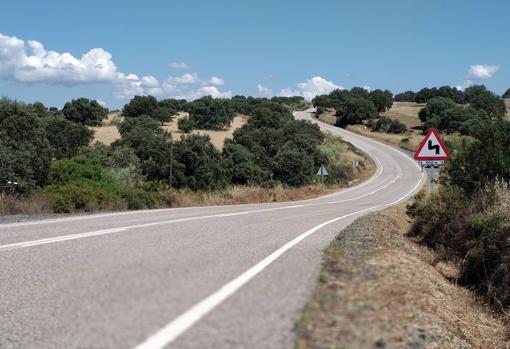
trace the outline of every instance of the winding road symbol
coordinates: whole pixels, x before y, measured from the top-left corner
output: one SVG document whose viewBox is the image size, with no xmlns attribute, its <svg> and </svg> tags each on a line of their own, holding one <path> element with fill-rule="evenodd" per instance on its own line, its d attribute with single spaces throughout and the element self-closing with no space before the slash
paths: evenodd
<svg viewBox="0 0 510 349">
<path fill-rule="evenodd" d="M 439 144 L 433 145 L 433 144 L 432 140 L 428 140 L 428 149 L 431 150 L 435 150 L 435 154 L 438 155 L 440 154 L 440 146 Z"/>
<path fill-rule="evenodd" d="M 444 160 L 448 159 L 448 151 L 441 138 L 437 130 L 433 128 L 431 128 L 421 143 L 414 155 L 414 159 L 421 161 L 429 161 Z"/>
</svg>

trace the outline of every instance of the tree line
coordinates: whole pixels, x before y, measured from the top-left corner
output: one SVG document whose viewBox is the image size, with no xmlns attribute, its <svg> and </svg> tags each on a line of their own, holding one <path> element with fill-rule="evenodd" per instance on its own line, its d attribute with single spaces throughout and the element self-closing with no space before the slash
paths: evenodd
<svg viewBox="0 0 510 349">
<path fill-rule="evenodd" d="M 272 99 L 237 96 L 230 99 L 216 99 L 205 97 L 189 103 L 182 100 L 157 100 L 150 96 L 136 96 L 122 110 L 125 119 L 117 126 L 121 137 L 109 146 L 100 143 L 90 144 L 94 134 L 90 127 L 100 125 L 108 112 L 95 101 L 82 98 L 66 103 L 62 110 L 47 108 L 41 103 L 27 104 L 3 98 L 0 102 L 0 174 L 1 192 L 26 196 L 38 192 L 46 193 L 55 212 L 69 212 L 83 210 L 153 207 L 166 197 L 164 193 L 171 188 L 197 190 L 217 190 L 230 185 L 289 186 L 296 187 L 314 182 L 316 169 L 322 164 L 328 164 L 330 158 L 321 148 L 326 140 L 317 125 L 293 119 L 292 107 L 303 103 L 302 98 L 276 98 Z M 161 125 L 182 110 L 190 112 L 190 119 L 201 127 L 217 129 L 226 125 L 237 112 L 251 116 L 246 124 L 234 132 L 233 139 L 226 141 L 222 152 L 213 146 L 208 136 L 190 135 L 175 140 Z M 347 180 L 347 172 L 340 168 L 329 178 L 331 182 Z"/>
</svg>

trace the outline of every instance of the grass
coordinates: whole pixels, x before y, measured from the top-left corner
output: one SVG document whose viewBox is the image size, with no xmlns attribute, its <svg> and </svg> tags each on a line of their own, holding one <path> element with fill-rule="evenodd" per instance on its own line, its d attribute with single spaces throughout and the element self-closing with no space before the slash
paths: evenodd
<svg viewBox="0 0 510 349">
<path fill-rule="evenodd" d="M 345 187 L 348 187 L 368 178 L 374 173 L 375 167 L 371 160 L 352 145 L 330 135 L 326 135 L 328 141 L 324 143 L 324 149 L 332 159 L 332 165 L 340 165 L 344 170 L 345 179 L 338 183 L 328 185 L 317 183 L 297 188 L 292 188 L 281 186 L 266 188 L 258 186 L 231 186 L 221 190 L 209 191 L 194 191 L 186 189 L 162 189 L 155 192 L 147 192 L 147 194 L 154 203 L 153 208 L 202 206 L 219 205 L 246 204 L 289 201 L 308 199 L 333 192 Z M 0 215 L 35 214 L 52 213 L 51 200 L 48 193 L 40 192 L 27 197 L 4 194 L 0 195 Z M 353 158 L 359 160 L 360 165 L 356 170 L 352 165 Z M 130 207 L 103 207 L 106 210 L 126 209 Z M 90 211 L 99 210 L 90 206 Z"/>
<path fill-rule="evenodd" d="M 93 143 L 100 142 L 109 145 L 119 138 L 120 140 L 120 135 L 116 126 L 123 120 L 119 113 L 111 113 L 103 122 L 101 126 L 97 127 L 91 127 L 94 131 L 94 136 Z M 193 130 L 190 134 L 209 135 L 211 139 L 211 143 L 219 150 L 223 148 L 225 139 L 229 138 L 231 139 L 235 130 L 243 126 L 247 121 L 249 117 L 240 114 L 235 116 L 230 127 L 225 130 L 220 131 L 206 130 Z M 177 116 L 170 122 L 163 125 L 164 129 L 171 133 L 173 139 L 181 139 L 179 138 L 186 135 L 179 130 L 178 131 L 177 123 L 180 118 L 188 117 L 188 113 L 183 112 L 179 112 Z"/>
<path fill-rule="evenodd" d="M 247 121 L 249 117 L 244 115 L 239 114 L 234 117 L 230 127 L 225 130 L 215 131 L 217 130 L 194 130 L 189 134 L 207 135 L 211 138 L 211 142 L 217 149 L 222 150 L 226 139 L 232 139 L 234 131 L 239 128 L 243 126 Z M 165 123 L 163 127 L 166 130 L 171 133 L 173 139 L 181 139 L 179 138 L 186 135 L 177 128 L 178 119 L 188 117 L 188 113 L 180 112 L 178 116 L 173 119 L 171 123 Z"/>
<path fill-rule="evenodd" d="M 421 121 L 418 116 L 419 111 L 427 104 L 420 104 L 412 102 L 394 102 L 392 107 L 387 111 L 380 114 L 383 116 L 398 120 L 406 124 L 407 128 L 411 128 L 421 126 Z"/>
<path fill-rule="evenodd" d="M 436 259 L 433 252 L 414 243 L 404 236 L 412 223 L 405 213 L 405 206 L 399 206 L 361 218 L 342 231 L 325 251 L 322 270 L 314 293 L 295 325 L 296 332 L 295 347 L 299 349 L 320 348 L 508 348 L 507 323 L 478 301 L 471 292 L 458 286 L 447 278 L 454 275 L 455 266 L 442 266 L 430 264 Z"/>
<path fill-rule="evenodd" d="M 395 146 L 400 147 L 407 150 L 414 151 L 416 150 L 423 139 L 424 135 L 418 132 L 410 131 L 400 134 L 394 134 L 379 132 L 372 131 L 363 125 L 350 125 L 347 129 L 351 131 L 370 138 Z"/>
</svg>

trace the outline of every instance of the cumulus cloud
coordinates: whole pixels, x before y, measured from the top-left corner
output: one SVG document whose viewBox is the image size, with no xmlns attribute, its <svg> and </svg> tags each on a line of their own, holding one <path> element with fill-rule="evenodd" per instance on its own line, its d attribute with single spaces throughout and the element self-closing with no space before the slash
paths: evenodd
<svg viewBox="0 0 510 349">
<path fill-rule="evenodd" d="M 471 65 L 468 74 L 467 79 L 482 80 L 488 79 L 492 77 L 499 69 L 499 65 Z"/>
<path fill-rule="evenodd" d="M 278 95 L 285 97 L 296 96 L 301 96 L 308 100 L 312 99 L 318 95 L 327 94 L 336 89 L 345 89 L 341 86 L 337 85 L 332 82 L 325 79 L 319 76 L 315 76 L 303 82 L 297 84 L 297 89 L 295 90 L 288 88 L 282 89 Z"/>
<path fill-rule="evenodd" d="M 224 80 L 216 76 L 213 76 L 209 81 L 210 84 L 216 86 L 220 86 L 224 84 Z"/>
<path fill-rule="evenodd" d="M 94 48 L 78 58 L 67 52 L 60 53 L 46 49 L 42 43 L 33 40 L 25 41 L 13 36 L 0 35 L 0 77 L 22 83 L 44 83 L 70 85 L 75 85 L 91 83 L 108 83 L 114 86 L 113 95 L 120 99 L 129 99 L 136 95 L 171 96 L 177 94 L 183 94 L 191 97 L 209 94 L 215 97 L 222 97 L 231 95 L 231 91 L 223 92 L 219 91 L 216 87 L 224 84 L 224 80 L 214 75 L 208 80 L 201 80 L 195 72 L 185 74 L 175 77 L 170 76 L 161 84 L 156 77 L 150 75 L 140 77 L 136 74 L 119 72 L 110 53 L 102 48 Z M 184 63 L 172 63 L 168 66 L 179 69 L 189 69 L 188 65 Z"/>
<path fill-rule="evenodd" d="M 173 69 L 189 69 L 190 67 L 189 65 L 183 62 L 173 62 L 167 65 Z"/>
<path fill-rule="evenodd" d="M 26 42 L 13 36 L 7 36 L 0 34 L 0 74 L 10 79 L 21 82 L 28 83 L 41 82 L 67 84 L 105 82 L 115 81 L 119 74 L 110 54 L 102 48 L 94 48 L 77 59 L 69 53 L 61 53 L 46 50 L 41 42 L 33 41 Z"/>
<path fill-rule="evenodd" d="M 271 89 L 267 87 L 261 86 L 263 85 L 258 84 L 257 87 L 257 92 L 259 96 L 264 97 L 271 97 L 273 94 Z"/>
</svg>

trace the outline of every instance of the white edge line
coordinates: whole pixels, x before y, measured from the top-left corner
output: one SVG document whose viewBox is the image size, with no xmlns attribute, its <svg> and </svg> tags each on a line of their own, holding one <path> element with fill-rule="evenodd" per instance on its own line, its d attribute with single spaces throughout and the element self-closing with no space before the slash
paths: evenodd
<svg viewBox="0 0 510 349">
<path fill-rule="evenodd" d="M 158 349 L 163 348 L 172 342 L 220 304 L 242 287 L 276 260 L 287 251 L 310 235 L 325 226 L 345 218 L 366 212 L 394 205 L 405 199 L 419 187 L 424 177 L 422 172 L 420 180 L 413 188 L 412 190 L 399 199 L 391 203 L 372 207 L 338 217 L 320 224 L 296 237 L 232 280 L 210 295 L 194 305 L 148 338 L 143 342 L 135 347 L 135 349 Z"/>
<path fill-rule="evenodd" d="M 170 220 L 154 222 L 130 226 L 121 227 L 89 232 L 65 235 L 41 239 L 8 244 L 4 245 L 0 245 L 0 251 L 30 247 L 78 239 L 126 231 L 131 229 L 151 227 L 153 226 L 205 219 L 214 218 L 219 218 L 246 215 L 256 213 L 268 212 L 272 211 L 292 209 L 320 205 L 330 205 L 355 200 L 375 193 L 386 188 L 395 182 L 400 177 L 396 177 L 392 181 L 380 188 L 369 193 L 358 196 L 353 198 L 341 200 L 316 203 L 303 204 L 288 206 L 276 207 L 256 210 L 217 214 L 202 216 L 197 216 Z"/>
<path fill-rule="evenodd" d="M 209 208 L 230 208 L 250 206 L 260 205 L 264 205 L 269 203 L 256 203 L 252 204 L 222 205 L 169 208 L 159 209 L 151 209 L 132 211 L 105 213 L 103 213 L 63 218 L 58 218 L 24 222 L 20 222 L 0 224 L 0 228 L 37 225 L 43 224 L 62 223 L 73 221 L 100 218 L 133 214 L 154 213 L 181 210 L 187 210 Z M 276 203 L 281 205 L 288 204 L 297 203 L 328 198 L 349 192 L 354 189 L 358 189 L 373 182 L 382 174 L 383 168 L 379 160 L 370 152 L 364 149 L 360 148 L 363 151 L 376 162 L 376 166 L 378 169 L 377 173 L 375 174 L 367 180 L 355 186 L 349 188 L 345 188 L 333 193 L 314 198 L 295 201 L 287 201 Z M 382 144 L 368 138 L 346 130 L 342 129 L 344 131 L 373 143 Z M 386 146 L 388 147 L 407 157 L 408 156 L 392 147 Z M 322 123 L 323 125 L 334 127 L 330 125 Z M 321 124 L 320 120 L 316 122 Z M 334 129 L 338 132 L 337 128 Z"/>
</svg>

